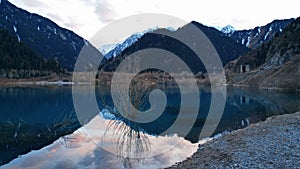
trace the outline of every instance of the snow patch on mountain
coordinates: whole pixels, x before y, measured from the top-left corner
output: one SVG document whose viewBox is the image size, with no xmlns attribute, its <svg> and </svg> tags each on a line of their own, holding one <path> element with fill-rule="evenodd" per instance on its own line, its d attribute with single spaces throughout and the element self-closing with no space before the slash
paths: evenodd
<svg viewBox="0 0 300 169">
<path fill-rule="evenodd" d="M 99 50 L 105 57 L 105 58 L 109 59 L 110 58 L 115 57 L 121 53 L 124 50 L 132 45 L 136 42 L 143 36 L 147 33 L 149 33 L 153 32 L 158 29 L 160 28 L 158 27 L 152 27 L 154 28 L 150 28 L 142 32 L 139 32 L 132 35 L 126 39 L 122 42 L 115 44 L 109 44 L 101 46 Z M 172 27 L 168 27 L 165 29 L 168 29 L 170 31 L 175 31 L 177 30 Z"/>
<path fill-rule="evenodd" d="M 226 34 L 233 34 L 231 33 L 235 32 L 235 28 L 233 26 L 229 25 L 226 26 L 221 29 L 221 33 L 222 32 Z"/>
<path fill-rule="evenodd" d="M 251 37 L 249 36 L 248 35 L 246 47 L 247 46 L 248 48 L 251 41 Z"/>
<path fill-rule="evenodd" d="M 176 31 L 178 29 L 176 29 L 172 27 L 167 27 L 166 29 L 172 32 Z"/>
<path fill-rule="evenodd" d="M 18 43 L 19 42 L 21 42 L 21 39 L 19 35 L 17 34 Z"/>
<path fill-rule="evenodd" d="M 73 41 L 72 40 L 71 44 L 74 50 L 77 50 L 76 45 L 77 44 Z"/>
<path fill-rule="evenodd" d="M 67 40 L 67 38 L 64 34 L 60 33 L 60 35 L 61 39 L 66 40 Z"/>
<path fill-rule="evenodd" d="M 259 26 L 252 29 L 246 30 L 236 30 L 232 33 L 228 33 L 226 32 L 230 32 L 230 26 L 223 29 L 223 33 L 224 32 L 226 36 L 230 37 L 248 47 L 254 49 L 261 45 L 262 43 L 266 43 L 274 37 L 276 33 L 278 33 L 282 32 L 284 28 L 290 24 L 293 20 L 296 20 L 293 18 L 289 19 L 279 20 L 275 20 L 268 24 L 263 26 Z"/>
<path fill-rule="evenodd" d="M 107 54 L 112 50 L 115 48 L 116 48 L 117 44 L 106 44 L 108 45 L 104 45 L 99 49 L 102 55 L 106 55 Z"/>
<path fill-rule="evenodd" d="M 13 26 L 14 32 L 17 33 L 17 29 L 16 26 Z"/>
<path fill-rule="evenodd" d="M 272 27 L 270 26 L 269 30 L 264 37 L 264 39 L 265 41 L 272 30 Z"/>
<path fill-rule="evenodd" d="M 242 44 L 245 45 L 245 39 L 242 39 Z"/>
<path fill-rule="evenodd" d="M 132 45 L 133 44 L 138 41 L 138 39 L 142 37 L 145 33 L 136 33 L 132 35 L 131 36 L 121 43 L 116 44 L 114 48 L 105 55 L 106 58 L 116 57 L 119 54 L 125 49 Z M 103 50 L 103 49 L 104 48 L 100 49 Z"/>
</svg>

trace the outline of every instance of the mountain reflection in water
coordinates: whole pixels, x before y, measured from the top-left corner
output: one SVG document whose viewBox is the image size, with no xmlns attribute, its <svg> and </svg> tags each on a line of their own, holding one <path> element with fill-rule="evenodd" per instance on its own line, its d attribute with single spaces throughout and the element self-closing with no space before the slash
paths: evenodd
<svg viewBox="0 0 300 169">
<path fill-rule="evenodd" d="M 95 88 L 100 109 L 105 108 L 114 114 L 113 118 L 109 118 L 108 112 L 103 111 L 83 127 L 79 128 L 80 124 L 77 120 L 72 101 L 71 87 L 35 87 L 9 88 L 1 87 L 0 92 L 0 131 L 1 135 L 0 150 L 0 162 L 3 168 L 22 168 L 27 167 L 40 168 L 49 167 L 68 168 L 97 167 L 97 166 L 113 168 L 128 167 L 155 167 L 165 167 L 179 161 L 183 160 L 197 150 L 199 136 L 209 110 L 211 98 L 211 92 L 209 87 L 200 88 L 200 102 L 199 114 L 193 127 L 187 135 L 179 131 L 161 135 L 176 119 L 180 104 L 180 95 L 177 89 L 169 88 L 164 89 L 168 100 L 165 112 L 154 123 L 144 124 L 133 123 L 124 119 L 115 112 L 110 96 L 110 90 L 105 88 Z M 226 104 L 222 118 L 213 135 L 227 131 L 231 131 L 265 119 L 270 116 L 287 113 L 292 113 L 300 110 L 300 95 L 296 93 L 284 93 L 273 91 L 261 91 L 249 89 L 227 88 Z M 135 156 L 151 158 L 137 159 L 125 158 Z M 147 109 L 147 102 L 141 109 Z M 25 153 L 29 153 L 18 158 L 17 157 Z M 105 104 L 102 98 L 106 98 Z M 174 143 L 179 143 L 174 147 Z M 39 163 L 34 164 L 35 160 Z"/>
</svg>

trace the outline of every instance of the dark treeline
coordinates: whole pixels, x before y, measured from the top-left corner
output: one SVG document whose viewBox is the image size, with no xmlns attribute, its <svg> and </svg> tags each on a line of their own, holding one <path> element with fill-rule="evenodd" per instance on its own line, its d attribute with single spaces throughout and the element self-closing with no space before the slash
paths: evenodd
<svg viewBox="0 0 300 169">
<path fill-rule="evenodd" d="M 56 60 L 47 60 L 38 54 L 28 47 L 23 43 L 18 41 L 18 39 L 16 36 L 12 36 L 8 31 L 4 30 L 0 30 L 0 78 L 26 78 L 44 76 L 49 76 L 51 75 L 65 73 Z"/>
</svg>

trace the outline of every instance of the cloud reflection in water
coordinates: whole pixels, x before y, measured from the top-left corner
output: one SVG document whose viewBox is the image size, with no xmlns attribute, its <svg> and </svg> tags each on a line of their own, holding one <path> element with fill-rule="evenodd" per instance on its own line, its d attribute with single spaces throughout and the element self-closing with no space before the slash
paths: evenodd
<svg viewBox="0 0 300 169">
<path fill-rule="evenodd" d="M 190 156 L 197 150 L 198 144 L 193 144 L 181 137 L 179 137 L 175 134 L 169 137 L 153 136 L 143 133 L 140 131 L 133 131 L 124 123 L 111 120 L 105 120 L 100 116 L 96 116 L 92 121 L 85 126 L 79 129 L 70 135 L 62 137 L 49 146 L 37 151 L 33 151 L 14 160 L 6 165 L 2 166 L 2 168 L 68 168 L 152 168 L 161 168 L 169 166 L 177 162 L 181 161 Z M 142 153 L 149 157 L 140 159 L 121 158 L 116 155 L 108 151 L 119 152 L 119 155 L 127 156 L 131 153 Z M 128 134 L 131 134 L 133 139 L 128 139 Z M 98 145 L 104 146 L 102 145 L 105 144 L 105 150 Z M 179 143 L 174 147 L 174 142 Z M 160 154 L 165 151 L 165 153 Z"/>
</svg>

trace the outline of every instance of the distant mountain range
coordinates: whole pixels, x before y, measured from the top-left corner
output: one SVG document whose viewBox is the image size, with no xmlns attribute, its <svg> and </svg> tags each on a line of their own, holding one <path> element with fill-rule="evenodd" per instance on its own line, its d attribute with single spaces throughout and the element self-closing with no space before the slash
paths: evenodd
<svg viewBox="0 0 300 169">
<path fill-rule="evenodd" d="M 154 31 L 160 28 L 156 27 L 153 27 L 155 28 L 149 28 L 149 29 L 142 32 L 139 32 L 135 33 L 129 37 L 124 41 L 121 43 L 115 44 L 111 44 L 105 45 L 100 48 L 100 52 L 105 56 L 105 58 L 109 59 L 113 57 L 115 57 L 120 54 L 125 49 L 129 47 L 139 40 L 141 37 L 147 33 L 153 32 Z"/>
<path fill-rule="evenodd" d="M 268 24 L 264 26 L 256 27 L 254 29 L 244 30 L 235 30 L 233 26 L 228 25 L 221 29 L 221 31 L 224 35 L 233 39 L 238 43 L 243 45 L 249 48 L 254 49 L 263 44 L 271 40 L 276 34 L 281 32 L 289 24 L 296 19 L 291 19 L 279 20 L 275 20 Z M 124 42 L 118 44 L 106 45 L 99 49 L 106 57 L 106 58 L 110 59 L 117 56 L 122 55 L 121 53 L 127 48 L 131 46 L 147 33 L 151 33 L 154 29 L 149 30 L 151 31 L 145 31 L 141 33 L 137 33 L 127 38 Z M 218 39 L 223 39 L 222 42 L 229 41 L 224 39 L 224 36 L 218 31 L 214 28 L 205 26 L 197 22 L 191 22 L 199 26 L 199 28 L 207 34 L 211 34 L 219 35 L 218 37 L 214 36 L 213 38 L 211 35 L 210 39 L 214 39 L 214 44 L 217 44 Z M 221 46 L 219 43 L 216 47 L 218 51 L 221 55 L 222 60 L 225 64 L 232 59 L 236 58 L 236 53 L 230 53 L 230 47 L 225 50 L 220 49 L 225 47 L 226 45 Z M 108 63 L 110 66 L 103 66 L 107 68 L 117 63 Z M 113 61 L 118 63 L 123 59 L 114 59 L 120 61 Z M 233 52 L 237 52 L 240 50 L 231 50 Z M 232 45 L 232 42 L 229 42 L 228 46 Z M 243 54 L 243 50 L 242 53 L 237 54 Z M 107 64 L 107 62 L 103 63 Z"/>
<path fill-rule="evenodd" d="M 101 68 L 106 71 L 114 71 L 116 68 L 122 61 L 125 57 L 133 53 L 142 49 L 151 48 L 158 48 L 167 50 L 174 53 L 187 63 L 195 73 L 202 72 L 206 71 L 204 66 L 198 58 L 188 47 L 184 45 L 180 42 L 173 39 L 169 37 L 157 34 L 149 32 L 144 34 L 136 41 L 130 46 L 126 45 L 126 46 L 122 52 L 118 52 L 119 54 L 113 58 L 109 59 L 109 61 L 102 64 Z M 250 49 L 241 44 L 237 43 L 236 41 L 231 38 L 226 36 L 221 32 L 214 28 L 205 26 L 197 22 L 194 21 L 190 23 L 175 31 L 169 31 L 168 29 L 164 29 L 156 30 L 157 31 L 163 30 L 175 35 L 181 32 L 189 33 L 187 27 L 193 25 L 200 29 L 210 40 L 216 49 L 220 57 L 223 64 L 224 65 L 249 51 Z M 119 47 L 114 48 L 110 53 L 114 53 Z"/>
<path fill-rule="evenodd" d="M 300 90 L 300 22 L 300 18 L 297 18 L 283 30 L 281 34 L 276 34 L 274 38 L 268 42 L 263 44 L 259 47 L 233 61 L 226 66 L 227 74 L 229 78 L 229 83 L 233 84 L 242 85 L 248 85 L 253 87 L 268 88 L 274 88 L 296 89 Z M 241 66 L 244 66 L 242 65 L 250 67 L 248 71 L 242 72 Z"/>
<path fill-rule="evenodd" d="M 268 24 L 264 26 L 256 27 L 254 29 L 244 30 L 235 30 L 233 26 L 229 25 L 228 25 L 224 27 L 219 31 L 223 32 L 226 36 L 233 38 L 232 39 L 236 40 L 237 43 L 240 43 L 246 47 L 254 49 L 264 43 L 267 42 L 272 39 L 275 35 L 276 34 L 282 32 L 283 29 L 295 19 L 291 18 L 293 19 L 275 20 Z M 134 34 L 127 38 L 124 42 L 116 44 L 112 44 L 106 45 L 100 48 L 101 53 L 107 57 L 105 58 L 109 58 L 114 57 L 118 55 L 125 49 L 129 47 L 144 35 L 144 34 L 149 33 L 155 30 L 154 27 L 153 29 L 147 30 L 143 32 Z M 169 30 L 174 31 L 174 30 L 169 29 Z"/>
<path fill-rule="evenodd" d="M 227 35 L 227 36 L 232 38 L 238 42 L 250 48 L 254 49 L 263 44 L 271 40 L 278 33 L 282 32 L 289 24 L 295 20 L 293 17 L 292 19 L 276 20 L 275 20 L 268 24 L 264 26 L 260 26 L 253 28 L 255 29 L 243 30 L 234 30 L 234 28 L 233 27 L 229 25 L 223 28 L 221 31 Z"/>
<path fill-rule="evenodd" d="M 1 0 L 0 7 L 0 29 L 7 31 L 19 41 L 29 48 L 40 57 L 50 60 L 55 60 L 64 69 L 71 71 L 73 70 L 77 57 L 83 46 L 88 43 L 85 39 L 71 31 L 60 27 L 50 20 L 39 15 L 30 13 L 15 6 L 6 0 Z M 222 61 L 223 65 L 225 65 L 241 56 L 245 56 L 252 49 L 256 49 L 247 55 L 251 55 L 256 51 L 266 51 L 261 49 L 262 45 L 266 44 L 277 36 L 281 35 L 284 30 L 296 19 L 287 19 L 285 20 L 275 20 L 267 25 L 248 30 L 235 30 L 230 26 L 226 26 L 220 31 L 214 28 L 206 26 L 194 21 L 184 26 L 178 30 L 165 30 L 175 34 L 179 31 L 185 31 L 185 28 L 190 25 L 195 25 L 204 33 L 205 33 L 215 47 Z M 205 67 L 188 48 L 181 43 L 170 38 L 158 35 L 152 32 L 157 30 L 153 29 L 141 33 L 137 33 L 131 36 L 122 43 L 103 46 L 100 51 L 106 55 L 106 58 L 101 65 L 101 69 L 108 71 L 113 71 L 124 58 L 130 54 L 142 49 L 154 47 L 168 50 L 180 56 L 191 68 L 196 74 L 198 71 L 205 72 Z"/>
</svg>

